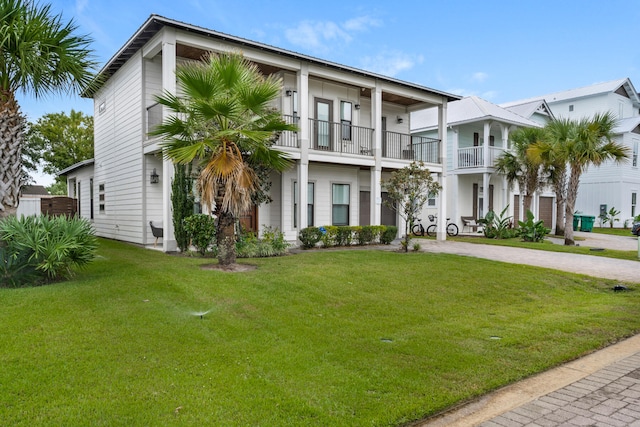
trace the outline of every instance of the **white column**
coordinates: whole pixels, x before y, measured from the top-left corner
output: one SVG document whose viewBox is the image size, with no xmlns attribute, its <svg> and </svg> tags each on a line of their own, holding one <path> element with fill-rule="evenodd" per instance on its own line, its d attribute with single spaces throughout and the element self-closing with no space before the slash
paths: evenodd
<svg viewBox="0 0 640 427">
<path fill-rule="evenodd" d="M 442 169 L 440 184 L 442 186 L 438 199 L 438 219 L 437 240 L 442 241 L 446 240 L 447 209 L 447 99 L 443 98 L 442 105 L 438 106 L 438 138 L 440 141 L 440 162 Z"/>
<path fill-rule="evenodd" d="M 177 243 L 175 237 L 173 222 L 171 198 L 171 186 L 174 175 L 174 168 L 172 160 L 163 159 L 163 167 L 161 179 L 163 192 L 163 252 L 171 252 L 177 250 Z M 162 87 L 163 91 L 176 94 L 176 43 L 175 30 L 166 27 L 163 34 L 162 51 Z M 169 116 L 170 112 L 165 108 L 163 108 L 163 121 Z"/>
<path fill-rule="evenodd" d="M 484 161 L 483 167 L 491 167 L 489 154 L 490 128 L 490 122 L 484 122 L 483 137 L 483 153 Z M 485 213 L 486 215 L 486 210 Z"/>
<path fill-rule="evenodd" d="M 370 187 L 370 221 L 371 225 L 380 225 L 381 221 L 381 191 L 382 135 L 382 89 L 378 81 L 376 87 L 371 89 L 371 123 L 373 123 L 374 133 L 374 144 L 373 149 L 375 164 L 371 170 Z M 398 227 L 399 232 L 401 227 Z"/>
<path fill-rule="evenodd" d="M 490 193 L 489 189 L 491 173 L 483 173 L 483 213 L 486 218 L 486 216 L 489 210 L 489 199 Z"/>
<path fill-rule="evenodd" d="M 309 167 L 309 143 L 310 139 L 309 112 L 310 96 L 309 98 L 308 66 L 303 63 L 297 73 L 297 86 L 299 107 L 299 120 L 298 124 L 299 128 L 298 135 L 301 153 L 301 157 L 297 164 L 298 200 L 297 212 L 298 224 L 297 223 L 298 231 L 307 227 L 308 221 L 307 205 L 308 195 Z"/>
</svg>

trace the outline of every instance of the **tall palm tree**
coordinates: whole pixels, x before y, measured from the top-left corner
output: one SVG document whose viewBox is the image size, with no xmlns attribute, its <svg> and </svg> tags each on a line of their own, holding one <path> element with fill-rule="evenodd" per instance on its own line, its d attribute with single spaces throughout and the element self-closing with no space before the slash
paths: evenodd
<svg viewBox="0 0 640 427">
<path fill-rule="evenodd" d="M 202 168 L 198 180 L 198 186 L 203 204 L 214 207 L 218 222 L 217 239 L 219 265 L 229 265 L 235 263 L 235 219 L 251 207 L 253 196 L 260 192 L 264 167 L 281 172 L 290 166 L 290 162 L 284 153 L 271 148 L 282 131 L 295 130 L 295 126 L 287 125 L 279 112 L 269 105 L 281 93 L 282 81 L 274 76 L 264 77 L 255 64 L 251 63 L 238 53 L 225 53 L 217 55 L 212 53 L 205 56 L 203 60 L 186 63 L 176 69 L 180 97 L 170 93 L 157 97 L 157 101 L 175 113 L 163 122 L 154 133 L 168 139 L 163 145 L 165 157 L 179 164 L 188 164 L 196 159 Z"/>
<path fill-rule="evenodd" d="M 87 36 L 73 35 L 77 28 L 73 21 L 64 24 L 61 15 L 52 15 L 50 5 L 42 5 L 30 0 L 3 0 L 0 5 L 0 218 L 15 214 L 18 205 L 22 172 L 21 161 L 21 150 L 25 120 L 15 96 L 19 92 L 32 94 L 37 98 L 50 93 L 70 93 L 81 90 L 91 83 L 97 63 L 93 60 L 92 51 L 89 47 L 92 40 Z"/>
<path fill-rule="evenodd" d="M 537 142 L 542 138 L 543 132 L 542 128 L 520 128 L 510 134 L 512 147 L 512 151 L 505 151 L 496 161 L 496 170 L 505 175 L 508 183 L 512 186 L 517 182 L 521 196 L 523 197 L 523 212 L 527 212 L 531 208 L 532 198 L 534 194 L 541 186 L 540 170 L 540 163 L 536 161 L 527 155 L 527 149 Z"/>
<path fill-rule="evenodd" d="M 571 137 L 574 127 L 573 122 L 566 118 L 558 118 L 546 124 L 544 138 L 531 146 L 528 150 L 528 155 L 537 162 L 542 164 L 543 173 L 546 178 L 546 182 L 552 186 L 556 197 L 556 229 L 555 234 L 563 237 L 565 226 L 565 207 L 567 188 L 567 163 L 566 152 L 560 149 Z"/>
<path fill-rule="evenodd" d="M 567 158 L 570 173 L 567 188 L 567 195 L 565 209 L 565 245 L 574 245 L 573 232 L 573 216 L 581 175 L 590 165 L 599 166 L 609 160 L 619 163 L 626 161 L 629 157 L 629 148 L 613 141 L 613 130 L 617 123 L 616 117 L 610 112 L 597 113 L 591 118 L 586 117 L 576 122 L 572 138 L 568 139 L 567 143 L 560 147 L 561 155 Z"/>
<path fill-rule="evenodd" d="M 547 139 L 533 147 L 531 154 L 544 162 L 556 164 L 558 170 L 562 168 L 563 161 L 568 169 L 569 174 L 566 186 L 565 215 L 565 227 L 564 231 L 565 245 L 574 245 L 573 220 L 575 207 L 581 175 L 592 165 L 599 166 L 609 160 L 619 163 L 627 160 L 629 156 L 629 148 L 613 141 L 613 130 L 617 123 L 616 117 L 610 112 L 597 113 L 592 117 L 586 117 L 579 120 L 559 119 L 549 123 L 547 127 Z"/>
</svg>

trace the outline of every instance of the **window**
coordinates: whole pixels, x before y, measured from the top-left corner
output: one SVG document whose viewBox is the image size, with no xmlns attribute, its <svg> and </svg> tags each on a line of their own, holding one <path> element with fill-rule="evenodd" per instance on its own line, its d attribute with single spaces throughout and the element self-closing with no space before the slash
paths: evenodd
<svg viewBox="0 0 640 427">
<path fill-rule="evenodd" d="M 569 112 L 573 112 L 574 110 L 574 105 L 569 105 Z"/>
<path fill-rule="evenodd" d="M 631 192 L 631 217 L 634 218 L 635 218 L 636 214 L 636 207 L 637 193 L 633 192 L 632 194 Z"/>
<path fill-rule="evenodd" d="M 475 132 L 474 131 L 473 138 L 473 146 L 479 146 L 479 133 Z"/>
<path fill-rule="evenodd" d="M 307 226 L 312 227 L 314 223 L 314 185 L 313 181 L 308 183 L 307 196 L 308 201 L 307 206 Z M 293 226 L 296 228 L 298 227 L 298 220 L 297 216 L 299 199 L 297 182 L 293 182 L 294 196 L 294 210 L 293 214 L 294 222 Z"/>
<path fill-rule="evenodd" d="M 436 194 L 432 193 L 431 192 L 428 196 L 427 203 L 427 207 L 436 207 Z"/>
<path fill-rule="evenodd" d="M 350 190 L 350 184 L 332 184 L 332 225 L 349 225 L 349 212 Z"/>
<path fill-rule="evenodd" d="M 638 166 L 638 141 L 634 139 L 633 144 L 632 163 L 633 168 Z"/>
<path fill-rule="evenodd" d="M 93 182 L 93 178 L 90 178 L 90 185 L 89 183 L 90 189 L 90 219 L 93 220 L 94 218 L 94 193 Z"/>
<path fill-rule="evenodd" d="M 491 146 L 495 146 L 495 139 L 493 135 L 490 135 L 489 140 L 489 145 Z"/>
<path fill-rule="evenodd" d="M 99 184 L 99 213 L 105 213 L 105 184 L 103 184 L 105 183 Z"/>
<path fill-rule="evenodd" d="M 352 102 L 341 101 L 340 113 L 341 115 L 341 132 L 343 140 L 351 140 L 352 113 Z"/>
</svg>

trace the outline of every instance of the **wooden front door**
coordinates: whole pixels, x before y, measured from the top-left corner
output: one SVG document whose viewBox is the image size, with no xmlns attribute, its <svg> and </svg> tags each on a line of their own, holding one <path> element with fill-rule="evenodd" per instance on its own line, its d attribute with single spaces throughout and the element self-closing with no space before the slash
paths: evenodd
<svg viewBox="0 0 640 427">
<path fill-rule="evenodd" d="M 243 230 L 247 232 L 258 233 L 258 210 L 257 205 L 253 205 L 248 211 L 238 219 Z"/>
</svg>

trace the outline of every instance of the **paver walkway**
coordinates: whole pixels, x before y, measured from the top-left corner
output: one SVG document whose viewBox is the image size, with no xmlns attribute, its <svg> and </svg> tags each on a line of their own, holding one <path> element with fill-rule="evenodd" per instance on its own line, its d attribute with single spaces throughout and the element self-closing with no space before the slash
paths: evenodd
<svg viewBox="0 0 640 427">
<path fill-rule="evenodd" d="M 523 427 L 560 426 L 625 426 L 640 427 L 640 334 L 622 342 L 575 361 L 499 390 L 480 399 L 418 424 L 422 427 L 450 426 L 457 427 Z M 421 242 L 424 251 L 447 253 L 485 258 L 506 262 L 539 266 L 640 284 L 640 262 L 582 255 L 549 252 L 469 243 L 425 241 Z M 624 250 L 635 250 L 637 243 L 633 238 L 591 237 L 587 235 L 581 245 Z"/>
</svg>

